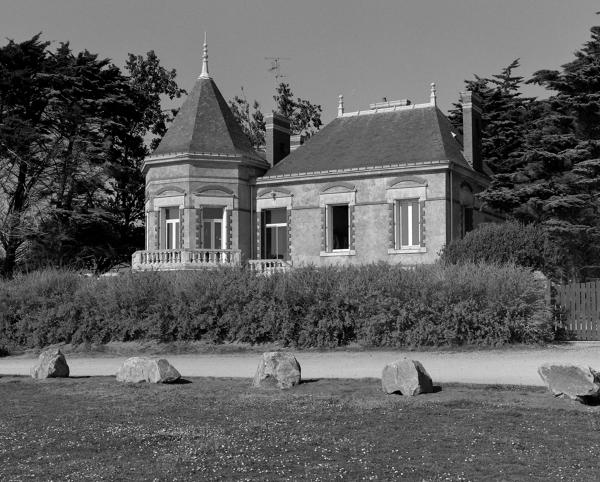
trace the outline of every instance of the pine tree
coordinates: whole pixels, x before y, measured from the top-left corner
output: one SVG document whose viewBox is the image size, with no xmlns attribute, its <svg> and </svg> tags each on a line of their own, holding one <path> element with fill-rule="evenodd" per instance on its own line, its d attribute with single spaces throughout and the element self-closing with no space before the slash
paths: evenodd
<svg viewBox="0 0 600 482">
<path fill-rule="evenodd" d="M 523 77 L 514 75 L 514 71 L 519 67 L 519 58 L 490 78 L 485 78 L 475 75 L 475 80 L 465 80 L 466 90 L 476 93 L 481 100 L 482 116 L 482 158 L 493 173 L 510 172 L 515 158 L 520 154 L 524 141 L 525 132 L 524 127 L 527 122 L 529 112 L 534 99 L 521 96 L 520 89 L 524 81 Z M 462 103 L 454 104 L 455 108 L 450 111 L 449 118 L 455 127 L 462 133 Z"/>
<path fill-rule="evenodd" d="M 537 222 L 543 225 L 556 250 L 556 255 L 560 262 L 560 276 L 569 279 L 583 279 L 600 261 L 600 27 L 592 27 L 591 38 L 580 51 L 575 52 L 575 60 L 563 65 L 561 70 L 542 70 L 535 73 L 529 82 L 543 86 L 556 93 L 547 99 L 537 102 L 531 111 L 521 154 L 513 157 L 510 168 L 494 177 L 491 185 L 481 197 L 491 207 L 526 222 Z"/>
</svg>

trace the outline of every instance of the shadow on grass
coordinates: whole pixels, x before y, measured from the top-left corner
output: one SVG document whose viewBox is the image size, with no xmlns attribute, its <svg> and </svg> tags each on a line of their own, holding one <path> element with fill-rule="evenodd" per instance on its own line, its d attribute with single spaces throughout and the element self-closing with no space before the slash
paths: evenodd
<svg viewBox="0 0 600 482">
<path fill-rule="evenodd" d="M 169 385 L 177 385 L 190 384 L 193 382 L 190 380 L 182 378 L 181 378 L 177 380 L 169 383 Z"/>
<path fill-rule="evenodd" d="M 432 388 L 432 392 L 426 393 L 421 393 L 416 396 L 427 395 L 431 393 L 438 393 L 442 391 L 442 387 L 439 385 L 434 385 Z M 399 390 L 391 393 L 391 394 L 396 395 L 403 396 L 402 392 Z"/>
<path fill-rule="evenodd" d="M 600 398 L 597 396 L 578 396 L 579 399 L 582 404 L 590 406 L 600 406 Z"/>
<path fill-rule="evenodd" d="M 304 384 L 315 383 L 320 381 L 320 379 L 312 378 L 310 379 L 301 379 L 300 384 Z"/>
</svg>

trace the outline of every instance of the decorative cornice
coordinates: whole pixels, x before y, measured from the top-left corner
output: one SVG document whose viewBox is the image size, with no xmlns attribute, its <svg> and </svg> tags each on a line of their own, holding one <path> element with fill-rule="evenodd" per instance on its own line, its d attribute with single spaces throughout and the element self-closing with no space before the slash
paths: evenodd
<svg viewBox="0 0 600 482">
<path fill-rule="evenodd" d="M 265 160 L 258 156 L 252 157 L 245 154 L 228 154 L 205 152 L 176 152 L 163 154 L 146 156 L 142 168 L 142 172 L 146 172 L 151 165 L 164 164 L 171 162 L 192 161 L 198 160 L 215 161 L 225 161 L 239 164 L 244 163 L 264 169 L 268 169 L 268 165 Z"/>
<path fill-rule="evenodd" d="M 170 185 L 166 185 L 168 186 L 162 187 L 155 192 L 153 196 L 157 196 L 169 191 L 173 191 L 181 194 L 185 194 L 186 190 L 178 186 Z"/>
<path fill-rule="evenodd" d="M 219 191 L 231 196 L 235 194 L 233 190 L 224 186 L 215 184 L 210 184 L 201 187 L 193 192 L 194 195 L 200 195 L 208 191 Z"/>
<path fill-rule="evenodd" d="M 273 195 L 281 194 L 285 196 L 293 196 L 293 194 L 289 190 L 281 188 L 263 188 L 265 189 L 261 189 L 257 192 L 257 196 L 258 198 L 267 197 L 276 197 Z"/>
<path fill-rule="evenodd" d="M 325 193 L 336 188 L 342 188 L 344 191 L 349 192 L 356 191 L 356 186 L 348 182 L 340 181 L 330 183 L 326 184 L 320 192 Z"/>
<path fill-rule="evenodd" d="M 415 186 L 427 186 L 428 184 L 426 179 L 415 176 L 401 176 L 393 179 L 388 182 L 388 189 L 393 188 L 399 184 L 404 183 L 409 183 Z"/>
<path fill-rule="evenodd" d="M 366 174 L 383 172 L 388 171 L 392 171 L 412 169 L 423 167 L 424 168 L 429 168 L 433 166 L 439 166 L 443 167 L 451 165 L 449 160 L 435 160 L 433 161 L 427 161 L 403 163 L 368 166 L 351 168 L 316 171 L 309 171 L 297 173 L 266 176 L 257 178 L 257 184 L 265 182 L 290 179 L 291 180 L 319 177 L 341 174 L 343 175 L 357 173 Z"/>
</svg>

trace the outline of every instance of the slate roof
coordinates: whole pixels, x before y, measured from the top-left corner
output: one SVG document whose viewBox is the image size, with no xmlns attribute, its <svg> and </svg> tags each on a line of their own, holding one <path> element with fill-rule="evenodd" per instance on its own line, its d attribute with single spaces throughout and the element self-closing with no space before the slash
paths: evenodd
<svg viewBox="0 0 600 482">
<path fill-rule="evenodd" d="M 299 174 L 309 172 L 422 162 L 448 160 L 470 168 L 461 152 L 461 146 L 452 134 L 453 128 L 446 116 L 434 105 L 419 106 L 406 109 L 400 109 L 389 112 L 363 113 L 336 118 L 301 146 L 264 174 L 264 177 Z"/>
<path fill-rule="evenodd" d="M 164 155 L 174 153 L 208 153 L 224 155 L 241 155 L 255 159 L 264 160 L 252 148 L 250 142 L 233 116 L 230 109 L 216 85 L 211 78 L 199 78 L 178 113 L 159 145 L 152 154 L 157 155 Z"/>
</svg>

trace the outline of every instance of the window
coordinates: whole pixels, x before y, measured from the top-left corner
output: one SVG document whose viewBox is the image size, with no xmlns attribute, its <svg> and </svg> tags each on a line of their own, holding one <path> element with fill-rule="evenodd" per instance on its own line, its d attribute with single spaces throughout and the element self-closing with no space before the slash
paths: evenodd
<svg viewBox="0 0 600 482">
<path fill-rule="evenodd" d="M 420 204 L 418 199 L 403 200 L 396 201 L 395 208 L 395 249 L 406 249 L 417 248 L 421 246 L 422 234 L 422 225 Z"/>
<path fill-rule="evenodd" d="M 275 208 L 261 211 L 261 259 L 288 259 L 288 236 L 287 213 L 286 208 Z"/>
<path fill-rule="evenodd" d="M 464 237 L 465 234 L 473 230 L 473 208 L 466 206 L 462 206 L 462 236 Z"/>
<path fill-rule="evenodd" d="M 224 209 L 221 207 L 203 207 L 202 212 L 202 246 L 206 249 L 224 249 L 223 242 L 225 238 L 223 232 L 225 224 L 224 221 Z"/>
<path fill-rule="evenodd" d="M 179 208 L 165 208 L 165 241 L 166 249 L 180 249 L 180 225 Z"/>
<path fill-rule="evenodd" d="M 350 249 L 350 214 L 349 207 L 346 203 L 339 205 L 329 205 L 327 208 L 327 219 L 326 223 L 327 227 L 327 251 L 332 252 Z"/>
</svg>

